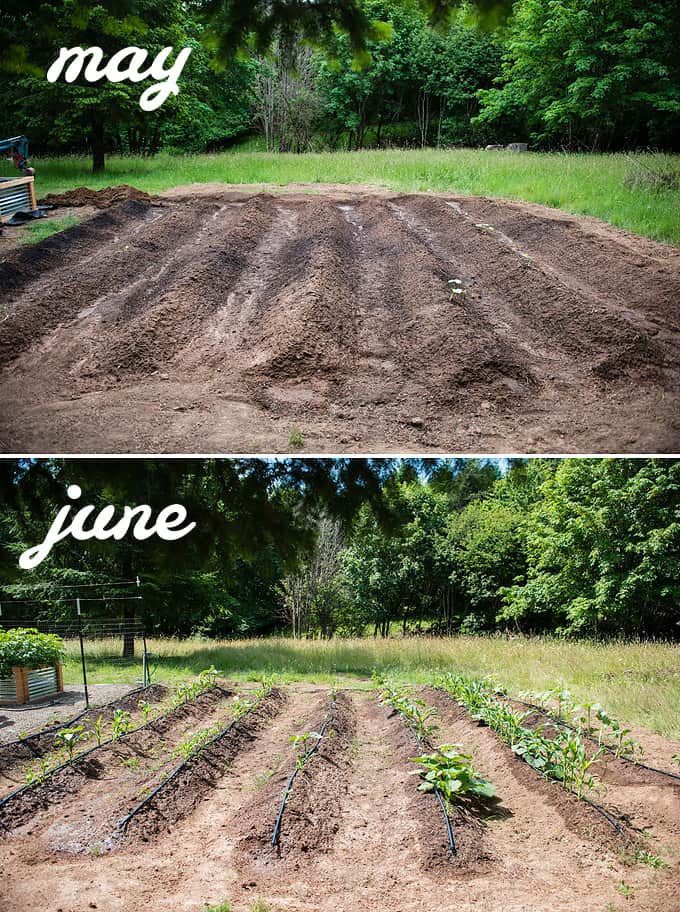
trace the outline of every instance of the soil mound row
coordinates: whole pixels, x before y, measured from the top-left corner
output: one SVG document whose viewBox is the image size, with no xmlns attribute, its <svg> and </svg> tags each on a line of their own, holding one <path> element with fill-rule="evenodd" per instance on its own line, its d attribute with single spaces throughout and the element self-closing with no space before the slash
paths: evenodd
<svg viewBox="0 0 680 912">
<path fill-rule="evenodd" d="M 190 814 L 207 793 L 217 784 L 238 753 L 255 740 L 259 731 L 285 706 L 286 696 L 282 690 L 275 688 L 258 706 L 232 725 L 224 736 L 199 752 L 196 756 L 167 787 L 158 792 L 130 821 L 126 833 L 130 839 L 138 838 L 145 841 L 162 831 L 168 831 L 176 822 Z"/>
<path fill-rule="evenodd" d="M 45 825 L 51 811 L 61 816 L 70 803 L 87 804 L 87 789 L 94 791 L 94 806 L 98 813 L 104 807 L 107 786 L 120 798 L 119 790 L 115 783 L 115 778 L 128 761 L 133 772 L 137 769 L 140 757 L 164 757 L 168 763 L 169 751 L 191 726 L 204 723 L 227 711 L 229 692 L 216 687 L 159 718 L 110 742 L 95 747 L 35 785 L 17 793 L 0 806 L 0 834 L 7 834 L 30 822 L 30 827 L 35 827 L 37 818 Z"/>
<path fill-rule="evenodd" d="M 131 411 L 133 451 L 245 450 L 255 437 L 271 452 L 286 448 L 290 426 L 307 426 L 316 448 L 337 450 L 338 441 L 364 449 L 400 451 L 538 449 L 553 451 L 675 451 L 680 444 L 680 257 L 670 249 L 642 241 L 639 252 L 619 232 L 569 218 L 564 225 L 528 206 L 417 195 L 286 196 L 217 194 L 162 202 L 127 200 L 38 245 L 10 253 L 0 269 L 5 315 L 0 327 L 2 379 L 0 436 L 27 450 L 34 435 L 64 453 L 73 450 L 72 427 L 90 425 L 93 449 L 116 450 L 119 411 Z"/>
<path fill-rule="evenodd" d="M 616 853 L 621 851 L 633 842 L 633 835 L 622 818 L 617 821 L 621 827 L 621 832 L 617 832 L 592 806 L 570 794 L 557 783 L 544 778 L 516 755 L 494 732 L 472 719 L 467 712 L 447 695 L 430 689 L 426 692 L 428 702 L 438 708 L 446 722 L 465 730 L 468 734 L 466 743 L 471 746 L 474 742 L 469 738 L 469 728 L 479 728 L 484 733 L 482 739 L 494 741 L 503 757 L 507 768 L 520 783 L 540 795 L 559 816 L 567 828 L 582 838 L 596 840 L 599 845 Z M 604 809 L 612 814 L 607 805 Z"/>
<path fill-rule="evenodd" d="M 60 730 L 69 726 L 69 720 L 57 726 L 50 726 L 47 730 L 39 731 L 19 740 L 0 745 L 0 777 L 12 780 L 18 769 L 32 760 L 43 756 L 55 748 L 55 737 Z M 91 707 L 90 711 L 81 713 L 74 724 L 80 724 L 84 718 L 90 717 L 95 720 L 101 715 L 103 723 L 109 723 L 117 709 L 129 712 L 134 716 L 139 716 L 138 703 L 143 700 L 151 704 L 162 701 L 167 694 L 167 688 L 160 684 L 152 684 L 147 688 L 135 691 L 107 704 Z"/>
<path fill-rule="evenodd" d="M 289 750 L 286 763 L 281 764 L 279 770 L 259 796 L 248 804 L 241 812 L 241 836 L 238 842 L 237 853 L 244 863 L 282 859 L 297 859 L 319 852 L 324 853 L 330 851 L 334 836 L 337 831 L 341 800 L 347 789 L 347 777 L 351 764 L 351 744 L 355 729 L 354 711 L 350 698 L 344 693 L 339 693 L 335 702 L 332 720 L 316 750 L 296 776 L 282 817 L 277 846 L 272 846 L 272 838 L 284 791 L 292 769 L 295 769 L 296 753 Z M 316 722 L 314 731 L 319 732 L 328 710 L 328 701 L 321 701 L 308 717 Z M 299 751 L 310 750 L 308 744 Z"/>
<path fill-rule="evenodd" d="M 434 793 L 425 794 L 418 791 L 418 778 L 414 775 L 409 775 L 406 784 L 409 812 L 418 825 L 418 843 L 424 869 L 433 872 L 455 870 L 457 874 L 479 874 L 490 869 L 494 863 L 494 858 L 486 843 L 484 826 L 480 808 L 468 809 L 454 803 L 450 808 L 448 814 L 455 843 L 455 853 L 451 851 L 444 813 Z M 428 751 L 427 745 L 419 745 L 399 715 L 386 709 L 389 714 L 391 740 L 395 751 L 402 761 L 413 771 L 418 768 L 410 760 Z"/>
</svg>

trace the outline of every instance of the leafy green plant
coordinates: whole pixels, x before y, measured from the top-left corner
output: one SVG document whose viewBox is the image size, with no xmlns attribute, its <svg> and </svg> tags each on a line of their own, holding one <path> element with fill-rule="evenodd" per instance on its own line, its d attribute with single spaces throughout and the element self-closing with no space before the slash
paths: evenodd
<svg viewBox="0 0 680 912">
<path fill-rule="evenodd" d="M 215 686 L 218 677 L 220 673 L 215 668 L 213 664 L 209 669 L 202 670 L 199 674 L 198 683 L 200 688 L 199 692 L 204 692 L 211 689 Z"/>
<path fill-rule="evenodd" d="M 413 762 L 418 763 L 422 768 L 411 772 L 420 776 L 422 780 L 417 789 L 424 792 L 439 791 L 445 804 L 447 814 L 450 814 L 452 803 L 466 798 L 489 799 L 497 793 L 494 785 L 476 774 L 472 766 L 471 756 L 463 753 L 459 744 L 442 744 L 431 753 L 413 758 Z"/>
<path fill-rule="evenodd" d="M 142 715 L 143 724 L 147 724 L 149 720 L 151 710 L 151 706 L 149 702 L 144 700 L 140 700 L 137 705 Z"/>
<path fill-rule="evenodd" d="M 564 727 L 557 721 L 550 724 L 555 731 L 554 737 L 547 737 L 544 733 L 546 726 L 527 727 L 522 724 L 530 713 L 516 713 L 490 693 L 484 682 L 459 675 L 447 674 L 438 679 L 435 685 L 444 689 L 477 720 L 486 724 L 508 743 L 513 751 L 542 775 L 559 782 L 580 799 L 588 792 L 601 788 L 600 783 L 592 770 L 606 749 L 601 745 L 589 753 L 580 731 Z M 548 706 L 557 698 L 560 716 L 574 708 L 567 691 L 549 691 L 542 695 L 531 695 Z"/>
<path fill-rule="evenodd" d="M 174 748 L 173 753 L 176 756 L 181 756 L 186 760 L 192 755 L 197 753 L 223 730 L 223 724 L 218 720 L 210 726 L 194 733 L 190 733 Z"/>
<path fill-rule="evenodd" d="M 394 685 L 387 685 L 382 688 L 379 696 L 380 702 L 384 705 L 388 705 L 404 719 L 406 723 L 422 742 L 428 742 L 438 730 L 438 725 L 431 720 L 440 716 L 436 707 L 427 707 L 423 701 L 410 698 L 405 691 L 397 689 Z"/>
<path fill-rule="evenodd" d="M 304 767 L 308 753 L 318 741 L 322 738 L 321 734 L 315 731 L 308 731 L 300 734 L 291 736 L 289 740 L 294 746 L 297 752 L 296 757 L 296 768 L 300 770 Z"/>
<path fill-rule="evenodd" d="M 0 630 L 0 677 L 9 677 L 13 667 L 35 668 L 56 665 L 64 655 L 64 647 L 63 640 L 56 635 L 41 633 L 35 628 L 17 628 L 9 630 Z"/>
<path fill-rule="evenodd" d="M 121 761 L 123 766 L 132 771 L 136 771 L 139 769 L 140 763 L 139 757 L 133 756 Z"/>
</svg>

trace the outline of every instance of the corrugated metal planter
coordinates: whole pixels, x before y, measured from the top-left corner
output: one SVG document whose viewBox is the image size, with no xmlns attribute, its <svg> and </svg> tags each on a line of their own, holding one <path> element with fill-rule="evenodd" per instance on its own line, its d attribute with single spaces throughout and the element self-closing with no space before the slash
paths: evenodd
<svg viewBox="0 0 680 912">
<path fill-rule="evenodd" d="M 18 178 L 0 178 L 0 222 L 9 221 L 15 213 L 20 212 L 31 213 L 38 209 L 35 192 L 33 175 Z"/>
<path fill-rule="evenodd" d="M 33 669 L 16 667 L 12 669 L 13 673 L 11 677 L 0 679 L 0 704 L 11 705 L 20 705 L 40 701 L 63 691 L 63 679 L 61 662 L 54 666 Z"/>
</svg>

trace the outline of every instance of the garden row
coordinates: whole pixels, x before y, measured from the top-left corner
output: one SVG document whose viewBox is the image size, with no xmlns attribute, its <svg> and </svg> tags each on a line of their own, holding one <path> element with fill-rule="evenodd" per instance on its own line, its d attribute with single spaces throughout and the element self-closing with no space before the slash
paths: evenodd
<svg viewBox="0 0 680 912">
<path fill-rule="evenodd" d="M 152 708 L 148 701 L 140 701 L 134 721 L 130 712 L 116 707 L 105 724 L 102 716 L 58 731 L 55 749 L 27 767 L 25 784 L 0 800 L 0 836 L 31 835 L 48 851 L 97 854 L 158 837 L 190 817 L 205 800 L 213 819 L 228 827 L 237 865 L 265 864 L 331 850 L 342 818 L 349 812 L 346 796 L 352 784 L 358 750 L 356 702 L 346 693 L 334 691 L 315 702 L 299 694 L 297 710 L 290 704 L 291 696 L 268 681 L 238 697 L 218 685 L 212 668 L 190 685 L 182 685 L 165 705 Z M 431 701 L 423 702 L 408 688 L 376 676 L 374 697 L 385 710 L 391 747 L 386 783 L 410 766 L 419 780 L 406 789 L 416 828 L 414 839 L 426 867 L 475 868 L 495 861 L 488 845 L 488 820 L 504 817 L 505 771 L 491 780 L 478 772 L 472 757 L 480 741 L 459 725 L 466 743 L 438 742 L 440 729 L 454 730 L 458 710 L 469 726 L 482 726 L 496 733 L 508 754 L 504 762 L 514 774 L 512 763 L 522 761 L 539 795 L 539 777 L 554 787 L 546 792 L 549 804 L 566 820 L 572 815 L 580 831 L 604 844 L 625 846 L 634 836 L 623 812 L 599 803 L 606 794 L 610 768 L 603 762 L 604 749 L 555 718 L 543 725 L 533 724 L 529 712 L 517 712 L 485 682 L 450 674 L 436 680 Z M 255 791 L 244 783 L 251 768 L 261 769 L 274 765 Z M 380 795 L 374 794 L 371 820 L 380 817 Z M 303 709 L 304 725 L 297 716 Z"/>
</svg>

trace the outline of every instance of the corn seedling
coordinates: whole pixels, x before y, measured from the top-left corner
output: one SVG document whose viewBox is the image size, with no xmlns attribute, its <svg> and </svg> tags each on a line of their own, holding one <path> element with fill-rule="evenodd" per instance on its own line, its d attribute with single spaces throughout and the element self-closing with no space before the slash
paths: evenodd
<svg viewBox="0 0 680 912">
<path fill-rule="evenodd" d="M 91 728 L 89 730 L 95 739 L 98 747 L 101 747 L 104 735 L 104 721 L 102 715 L 99 715 L 94 723 L 88 716 L 84 721 L 90 724 Z"/>
<path fill-rule="evenodd" d="M 50 766 L 48 759 L 43 758 L 34 763 L 26 772 L 26 783 L 29 785 L 39 785 L 43 783 L 47 777 Z"/>
<path fill-rule="evenodd" d="M 73 762 L 75 750 L 79 742 L 87 739 L 89 732 L 84 731 L 83 725 L 79 725 L 71 728 L 63 728 L 55 735 L 55 742 L 64 749 L 67 755 L 69 764 Z"/>
<path fill-rule="evenodd" d="M 476 775 L 471 763 L 471 757 L 461 752 L 461 744 L 445 744 L 436 748 L 432 753 L 413 758 L 413 762 L 418 763 L 422 768 L 411 772 L 422 779 L 418 787 L 419 791 L 428 792 L 439 791 L 443 799 L 447 814 L 450 814 L 452 803 L 467 798 L 488 799 L 496 794 L 496 788 L 488 781 Z"/>
<path fill-rule="evenodd" d="M 111 724 L 112 730 L 112 737 L 113 741 L 118 740 L 121 736 L 129 731 L 132 725 L 131 715 L 128 711 L 117 709 L 114 712 Z"/>
<path fill-rule="evenodd" d="M 143 725 L 148 723 L 151 710 L 151 706 L 148 701 L 140 700 L 138 703 L 138 707 L 141 712 L 143 720 Z"/>
<path fill-rule="evenodd" d="M 393 685 L 384 685 L 380 693 L 380 702 L 384 705 L 388 705 L 403 718 L 406 723 L 417 736 L 420 741 L 428 742 L 438 730 L 438 725 L 431 720 L 440 716 L 435 707 L 427 707 L 423 701 L 413 700 L 403 691 L 399 690 Z M 382 685 L 384 681 L 380 679 Z"/>
<path fill-rule="evenodd" d="M 173 755 L 183 757 L 185 760 L 195 753 L 197 753 L 223 730 L 222 723 L 218 720 L 212 725 L 195 733 L 189 733 L 185 739 L 173 749 Z"/>
</svg>

